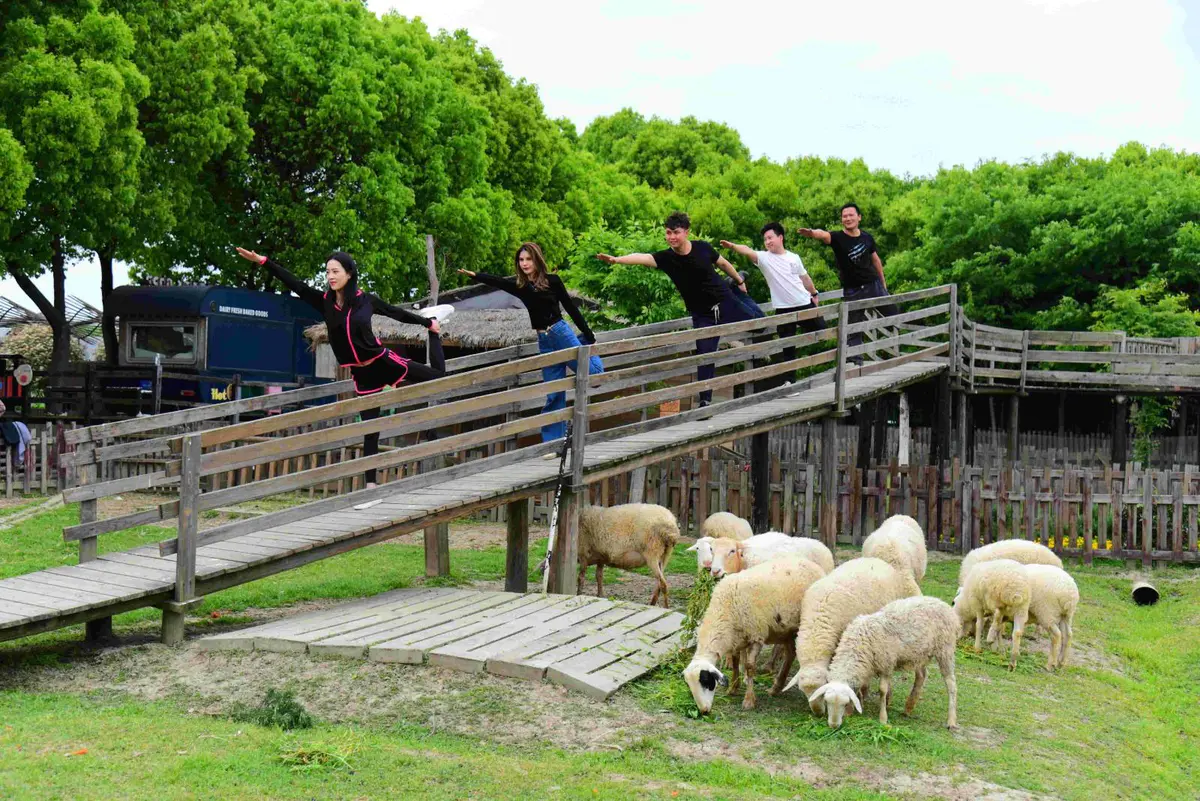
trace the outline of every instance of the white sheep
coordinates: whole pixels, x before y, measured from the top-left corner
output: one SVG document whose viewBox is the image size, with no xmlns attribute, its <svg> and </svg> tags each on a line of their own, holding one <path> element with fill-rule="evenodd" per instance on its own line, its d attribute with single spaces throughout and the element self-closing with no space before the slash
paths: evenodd
<svg viewBox="0 0 1200 801">
<path fill-rule="evenodd" d="M 738 541 L 742 541 L 752 536 L 752 529 L 747 521 L 729 512 L 718 512 L 709 516 L 700 527 L 700 536 L 694 544 L 686 550 L 696 553 L 698 569 L 710 569 L 712 562 L 712 542 L 718 538 L 726 538 Z"/>
<path fill-rule="evenodd" d="M 1019 652 L 1020 642 L 1029 613 L 1031 589 L 1024 565 L 1009 559 L 994 559 L 975 566 L 968 575 L 966 584 L 955 597 L 954 608 L 960 619 L 963 630 L 974 622 L 976 651 L 980 651 L 984 618 L 990 615 L 992 620 L 988 635 L 988 642 L 995 642 L 1000 636 L 1005 619 L 1013 620 L 1013 643 L 1009 669 L 1014 669 Z"/>
<path fill-rule="evenodd" d="M 757 535 L 741 542 L 736 542 L 730 539 L 720 538 L 711 541 L 712 557 L 709 567 L 713 575 L 717 578 L 768 562 L 783 555 L 799 555 L 820 566 L 826 575 L 835 568 L 833 553 L 819 540 L 808 537 L 795 537 L 773 531 Z"/>
<path fill-rule="evenodd" d="M 664 507 L 651 504 L 625 504 L 611 507 L 586 506 L 580 510 L 578 547 L 579 585 L 581 589 L 588 566 L 596 565 L 597 596 L 603 597 L 603 567 L 610 566 L 626 569 L 632 569 L 646 565 L 657 580 L 657 584 L 649 603 L 654 606 L 661 594 L 663 607 L 669 606 L 668 588 L 664 573 L 665 567 L 679 538 L 678 523 L 673 513 Z"/>
<path fill-rule="evenodd" d="M 910 573 L 897 570 L 883 560 L 868 557 L 849 560 L 815 583 L 804 596 L 795 649 L 800 668 L 787 687 L 798 685 L 807 698 L 818 688 L 826 683 L 828 667 L 845 627 L 857 616 L 876 612 L 892 601 L 921 594 Z M 823 713 L 823 703 L 818 699 L 809 703 L 815 714 Z"/>
<path fill-rule="evenodd" d="M 1015 539 L 1001 541 L 977 548 L 969 552 L 960 565 L 958 580 L 959 587 L 963 586 L 970 571 L 977 564 L 996 559 L 1009 559 L 1024 564 L 1044 564 L 1062 568 L 1062 561 L 1052 550 L 1041 544 L 1026 540 Z"/>
<path fill-rule="evenodd" d="M 914 683 L 905 706 L 905 714 L 911 715 L 925 683 L 928 662 L 936 660 L 947 687 L 948 699 L 948 728 L 957 729 L 956 708 L 955 649 L 960 625 L 958 616 L 948 603 L 936 598 L 924 596 L 905 598 L 891 602 L 877 612 L 855 618 L 845 629 L 828 670 L 828 681 L 809 696 L 810 704 L 823 700 L 827 710 L 827 721 L 832 728 L 840 727 L 847 707 L 851 702 L 861 715 L 863 706 L 854 688 L 866 688 L 873 677 L 878 677 L 881 695 L 879 721 L 887 724 L 892 675 L 898 670 L 915 672 Z"/>
<path fill-rule="evenodd" d="M 729 683 L 717 666 L 724 657 L 731 660 L 734 679 L 730 692 L 736 692 L 739 678 L 739 660 L 745 676 L 746 686 L 743 709 L 752 709 L 756 704 L 754 681 L 758 656 L 764 644 L 773 643 L 785 646 L 787 656 L 770 692 L 774 696 L 781 691 L 794 658 L 794 638 L 799 625 L 802 600 L 809 587 L 824 575 L 818 566 L 800 556 L 791 556 L 747 569 L 720 582 L 715 588 L 698 632 L 696 653 L 683 674 L 699 710 L 703 713 L 710 712 L 716 686 Z"/>
<path fill-rule="evenodd" d="M 862 548 L 862 556 L 880 558 L 899 569 L 908 569 L 912 574 L 916 582 L 922 581 L 926 572 L 927 560 L 925 536 L 916 520 L 906 515 L 892 515 L 864 541 Z"/>
<path fill-rule="evenodd" d="M 1029 608 L 1029 619 L 1050 632 L 1051 641 L 1046 669 L 1051 670 L 1063 666 L 1071 645 L 1073 620 L 1080 598 L 1078 587 L 1073 578 L 1061 568 L 1042 564 L 1025 565 L 1025 573 L 1030 585 L 1031 597 Z"/>
</svg>

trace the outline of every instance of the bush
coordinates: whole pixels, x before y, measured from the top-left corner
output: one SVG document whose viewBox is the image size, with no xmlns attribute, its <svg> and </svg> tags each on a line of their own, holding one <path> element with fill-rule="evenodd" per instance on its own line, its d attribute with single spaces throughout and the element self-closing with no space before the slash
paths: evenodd
<svg viewBox="0 0 1200 801">
<path fill-rule="evenodd" d="M 0 344 L 0 353 L 23 356 L 36 371 L 43 371 L 50 368 L 53 346 L 53 333 L 49 324 L 37 323 L 16 325 Z M 83 361 L 85 357 L 81 344 L 72 337 L 70 344 L 70 361 Z"/>
<path fill-rule="evenodd" d="M 276 727 L 286 731 L 311 728 L 314 724 L 314 719 L 296 699 L 293 691 L 269 689 L 262 704 L 258 707 L 236 706 L 230 715 L 233 719 L 242 722 L 247 722 L 266 727 Z"/>
</svg>

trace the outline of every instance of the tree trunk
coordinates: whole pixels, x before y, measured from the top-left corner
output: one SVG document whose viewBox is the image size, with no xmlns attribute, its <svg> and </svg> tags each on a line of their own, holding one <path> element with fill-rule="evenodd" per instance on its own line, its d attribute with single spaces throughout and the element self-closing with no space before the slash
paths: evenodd
<svg viewBox="0 0 1200 801">
<path fill-rule="evenodd" d="M 113 273 L 112 266 L 114 253 L 116 248 L 114 241 L 109 247 L 96 251 L 101 270 L 102 318 L 101 324 L 106 358 L 107 363 L 114 366 L 118 365 L 119 348 L 116 325 L 116 316 L 109 311 L 109 298 L 113 288 Z"/>
</svg>

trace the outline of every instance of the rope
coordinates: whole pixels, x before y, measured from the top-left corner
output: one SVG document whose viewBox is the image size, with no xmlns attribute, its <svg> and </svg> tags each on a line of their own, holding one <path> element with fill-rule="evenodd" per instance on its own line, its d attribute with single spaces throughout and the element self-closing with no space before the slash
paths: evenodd
<svg viewBox="0 0 1200 801">
<path fill-rule="evenodd" d="M 558 519 L 567 461 L 567 456 L 572 438 L 572 420 L 568 419 L 565 437 L 559 453 L 559 467 L 551 513 L 546 555 L 544 559 L 539 565 L 538 569 L 542 574 L 542 593 L 546 595 L 550 572 L 549 567 L 556 538 Z"/>
</svg>

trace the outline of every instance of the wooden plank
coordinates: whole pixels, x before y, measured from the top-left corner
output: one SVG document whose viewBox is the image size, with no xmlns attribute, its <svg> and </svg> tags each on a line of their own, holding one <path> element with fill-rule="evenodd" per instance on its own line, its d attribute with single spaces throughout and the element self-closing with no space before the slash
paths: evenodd
<svg viewBox="0 0 1200 801">
<path fill-rule="evenodd" d="M 543 678 L 548 667 L 558 658 L 567 658 L 581 652 L 592 645 L 608 641 L 615 633 L 605 635 L 601 633 L 623 624 L 633 628 L 659 618 L 662 614 L 629 603 L 613 602 L 611 607 L 573 627 L 538 638 L 491 657 L 487 661 L 487 672 L 497 675 L 533 680 L 539 680 Z"/>
<path fill-rule="evenodd" d="M 675 611 L 645 625 L 622 633 L 614 638 L 569 658 L 557 661 L 548 668 L 546 678 L 553 683 L 583 692 L 593 698 L 606 699 L 623 683 L 620 679 L 626 675 L 637 676 L 657 665 L 657 657 L 681 646 L 677 635 L 685 616 Z M 632 663 L 623 669 L 612 669 L 613 664 L 625 661 Z M 606 676 L 604 668 L 609 668 L 610 672 Z"/>
<path fill-rule="evenodd" d="M 106 562 L 93 561 L 82 565 L 51 568 L 27 576 L 50 574 L 71 578 L 78 577 L 119 588 L 127 588 L 132 591 L 141 590 L 159 591 L 170 587 L 172 582 L 158 577 L 148 577 L 137 568 Z"/>
<path fill-rule="evenodd" d="M 370 647 L 367 657 L 373 661 L 399 662 L 410 664 L 421 664 L 430 650 L 454 642 L 485 630 L 493 625 L 510 621 L 515 616 L 521 616 L 557 604 L 562 596 L 510 595 L 503 603 L 491 608 L 407 633 Z"/>
</svg>

